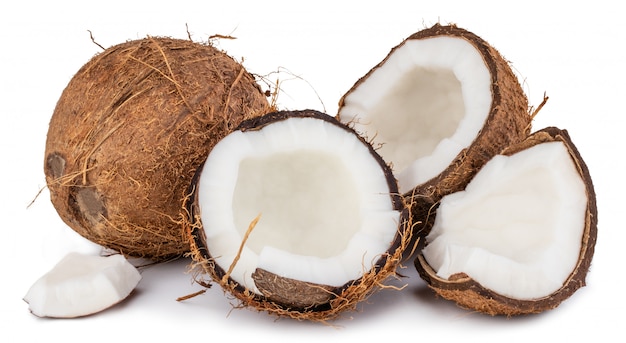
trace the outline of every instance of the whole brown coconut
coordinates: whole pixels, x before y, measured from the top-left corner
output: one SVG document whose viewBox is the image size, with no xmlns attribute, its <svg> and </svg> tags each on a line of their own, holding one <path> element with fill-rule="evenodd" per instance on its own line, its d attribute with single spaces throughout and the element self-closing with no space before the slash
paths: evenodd
<svg viewBox="0 0 626 343">
<path fill-rule="evenodd" d="M 191 41 L 168 38 L 147 37 L 113 46 L 95 56 L 78 71 L 62 93 L 50 121 L 45 150 L 44 169 L 52 203 L 60 216 L 72 229 L 91 241 L 129 256 L 161 259 L 185 253 L 190 249 L 179 222 L 184 196 L 195 171 L 217 141 L 227 134 L 243 120 L 268 112 L 269 105 L 254 78 L 242 65 L 212 46 Z"/>
<path fill-rule="evenodd" d="M 371 140 L 385 160 L 392 165 L 401 191 L 412 206 L 416 232 L 421 236 L 426 235 L 430 229 L 436 207 L 442 196 L 461 190 L 483 164 L 506 147 L 524 139 L 530 132 L 531 117 L 528 113 L 528 103 L 520 84 L 507 62 L 498 51 L 477 35 L 454 25 L 436 25 L 413 34 L 391 50 L 383 60 L 355 83 L 339 102 L 338 118 L 343 122 L 348 123 Z"/>
<path fill-rule="evenodd" d="M 491 207 L 491 213 L 483 213 L 481 218 L 465 225 L 451 224 L 465 222 L 462 218 L 467 216 L 458 210 L 454 212 L 458 216 L 441 221 L 440 230 L 435 236 L 442 237 L 441 230 L 449 230 L 455 226 L 467 236 L 469 232 L 480 233 L 479 226 L 489 227 L 490 217 L 500 217 L 504 220 L 497 223 L 498 228 L 480 236 L 482 241 L 493 240 L 498 248 L 480 246 L 482 251 L 489 251 L 492 260 L 514 260 L 511 270 L 516 270 L 515 265 L 529 266 L 527 270 L 534 272 L 543 268 L 559 267 L 534 278 L 516 277 L 516 272 L 506 273 L 485 263 L 473 268 L 468 267 L 468 261 L 478 254 L 474 247 L 461 240 L 448 244 L 444 253 L 442 244 L 435 248 L 447 256 L 442 268 L 460 268 L 468 272 L 458 271 L 446 278 L 428 262 L 423 251 L 414 262 L 419 274 L 437 294 L 456 303 L 465 308 L 487 314 L 511 316 L 538 313 L 555 308 L 585 284 L 585 280 L 592 260 L 596 244 L 598 215 L 594 188 L 588 168 L 566 130 L 549 127 L 531 134 L 527 139 L 504 150 L 501 155 L 512 156 L 546 144 L 563 144 L 565 159 L 570 159 L 568 170 L 553 167 L 553 185 L 561 184 L 562 194 L 558 194 L 548 187 L 533 187 L 533 183 L 519 178 L 508 181 L 524 184 L 512 197 L 505 197 L 506 189 L 497 189 L 498 204 L 506 203 L 515 198 L 520 199 L 529 195 L 535 200 L 534 204 L 526 202 L 525 208 L 514 206 L 497 212 Z M 574 187 L 564 181 L 569 174 L 578 179 L 581 196 L 585 201 L 580 201 L 577 206 L 571 206 L 573 196 L 569 193 Z M 498 232 L 506 231 L 508 226 L 517 221 L 513 230 L 519 234 L 515 240 L 499 239 L 511 233 L 499 236 Z M 555 284 L 547 291 L 536 292 L 533 296 L 520 296 L 523 289 L 538 289 L 549 283 Z M 550 221 L 535 221 L 542 208 L 547 209 L 546 213 L 553 216 Z M 489 201 L 482 199 L 481 204 L 472 207 L 471 211 L 490 210 Z M 535 154 L 533 160 L 549 165 L 554 162 Z M 485 284 L 491 279 L 499 280 L 491 285 L 501 283 L 498 291 Z M 488 178 L 504 177 L 504 172 L 494 173 L 492 168 Z M 532 243 L 519 251 L 518 242 L 527 240 Z M 547 175 L 551 172 L 538 168 L 535 175 Z M 552 254 L 547 251 L 552 244 L 559 244 Z M 464 249 L 465 253 L 457 255 L 450 252 Z M 567 268 L 560 267 L 563 260 L 568 260 Z M 571 225 L 572 218 L 576 218 L 575 225 Z M 561 205 L 562 211 L 553 211 Z M 437 222 L 441 219 L 438 209 Z M 457 205 L 461 197 L 455 197 Z M 433 232 L 438 229 L 436 223 Z M 565 249 L 571 245 L 574 249 Z M 477 281 L 480 276 L 484 281 Z"/>
</svg>

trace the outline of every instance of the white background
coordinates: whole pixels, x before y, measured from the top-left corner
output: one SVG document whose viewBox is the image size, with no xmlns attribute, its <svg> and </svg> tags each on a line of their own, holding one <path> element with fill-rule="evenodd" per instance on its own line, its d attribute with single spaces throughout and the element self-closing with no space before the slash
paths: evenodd
<svg viewBox="0 0 626 343">
<path fill-rule="evenodd" d="M 522 1 L 518 2 L 448 1 L 246 1 L 110 1 L 102 2 L 40 1 L 4 1 L 0 7 L 0 177 L 1 240 L 0 342 L 34 341 L 46 338 L 80 342 L 144 341 L 242 339 L 313 341 L 354 339 L 389 340 L 465 339 L 487 341 L 527 342 L 552 336 L 560 339 L 614 337 L 623 325 L 624 245 L 623 203 L 625 62 L 623 21 L 616 1 L 579 2 Z M 241 61 L 250 72 L 281 79 L 283 91 L 278 102 L 283 110 L 312 108 L 335 115 L 339 98 L 363 75 L 407 36 L 437 23 L 454 23 L 481 36 L 510 60 L 533 106 L 539 105 L 545 92 L 550 99 L 533 124 L 535 129 L 556 126 L 567 129 L 589 167 L 598 197 L 599 235 L 587 285 L 554 310 L 537 315 L 507 319 L 469 312 L 434 296 L 416 274 L 410 262 L 402 272 L 408 276 L 399 283 L 408 285 L 401 291 L 383 290 L 330 326 L 277 318 L 247 309 L 233 309 L 232 302 L 216 285 L 202 296 L 180 303 L 174 299 L 201 289 L 187 272 L 187 260 L 146 268 L 135 294 L 122 304 L 94 316 L 69 320 L 40 319 L 31 314 L 22 298 L 32 283 L 70 251 L 94 253 L 98 250 L 64 225 L 51 205 L 43 173 L 43 154 L 48 122 L 60 94 L 74 73 L 101 49 L 90 41 L 88 29 L 104 47 L 149 35 L 188 38 L 205 42 L 213 34 L 231 35 L 238 39 L 215 41 L 216 45 Z M 42 187 L 42 194 L 27 208 Z"/>
</svg>

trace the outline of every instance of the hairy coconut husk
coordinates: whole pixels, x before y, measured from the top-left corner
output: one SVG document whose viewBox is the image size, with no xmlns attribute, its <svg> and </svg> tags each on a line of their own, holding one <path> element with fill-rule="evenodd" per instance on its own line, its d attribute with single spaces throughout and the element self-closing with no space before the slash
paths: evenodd
<svg viewBox="0 0 626 343">
<path fill-rule="evenodd" d="M 270 106 L 255 80 L 240 63 L 210 45 L 169 38 L 148 37 L 113 46 L 96 55 L 77 72 L 62 93 L 50 121 L 45 151 L 44 169 L 52 203 L 60 216 L 72 229 L 91 241 L 130 256 L 160 259 L 182 254 L 190 249 L 180 224 L 182 202 L 195 171 L 215 143 L 227 134 L 243 120 L 268 112 Z"/>
<path fill-rule="evenodd" d="M 432 227 L 434 220 L 434 214 L 439 201 L 445 195 L 462 190 L 476 173 L 487 161 L 507 147 L 523 140 L 530 133 L 531 123 L 531 117 L 528 112 L 528 104 L 527 99 L 521 86 L 506 60 L 502 57 L 498 51 L 477 35 L 454 25 L 443 26 L 438 23 L 431 27 L 415 33 L 390 51 L 386 58 L 356 82 L 353 87 L 339 100 L 339 109 L 343 106 L 345 98 L 388 60 L 393 53 L 407 42 L 413 40 L 423 40 L 438 37 L 456 37 L 464 39 L 473 45 L 482 56 L 491 76 L 491 86 L 492 98 L 491 107 L 487 118 L 482 128 L 470 146 L 460 152 L 444 171 L 435 177 L 419 185 L 405 194 L 408 203 L 412 204 L 412 213 L 418 238 L 426 236 Z"/>
<path fill-rule="evenodd" d="M 585 185 L 588 199 L 580 253 L 577 265 L 560 289 L 545 297 L 533 300 L 521 300 L 509 298 L 484 287 L 469 276 L 463 273 L 454 275 L 446 280 L 437 276 L 435 271 L 429 266 L 422 254 L 414 261 L 419 274 L 437 294 L 446 299 L 454 301 L 462 307 L 491 315 L 501 315 L 510 316 L 537 313 L 552 309 L 568 298 L 577 290 L 585 285 L 585 279 L 589 269 L 594 252 L 597 235 L 597 208 L 595 191 L 589 171 L 579 152 L 573 143 L 567 131 L 552 127 L 548 127 L 532 134 L 526 140 L 505 149 L 501 154 L 510 155 L 541 143 L 558 141 L 564 143 L 570 154 Z"/>
<path fill-rule="evenodd" d="M 369 147 L 371 152 L 386 173 L 394 209 L 401 212 L 396 234 L 386 253 L 382 254 L 372 266 L 363 266 L 365 273 L 359 278 L 339 287 L 335 287 L 285 278 L 265 270 L 258 268 L 252 276 L 263 295 L 257 294 L 229 277 L 229 271 L 217 264 L 207 248 L 206 239 L 202 225 L 195 186 L 200 175 L 201 166 L 193 182 L 185 208 L 188 213 L 188 220 L 183 223 L 191 244 L 192 270 L 198 279 L 203 275 L 208 275 L 212 281 L 220 285 L 224 292 L 231 295 L 239 301 L 238 307 L 249 308 L 281 317 L 319 322 L 325 322 L 335 319 L 345 311 L 355 310 L 358 304 L 375 292 L 385 288 L 394 288 L 385 284 L 391 278 L 397 276 L 396 271 L 406 257 L 404 253 L 409 250 L 413 244 L 409 208 L 405 203 L 403 198 L 397 191 L 397 185 L 389 167 L 362 136 L 358 136 L 361 141 Z M 283 111 L 271 113 L 242 122 L 237 131 L 257 130 L 268 124 L 295 116 L 302 117 L 310 117 L 330 121 L 346 130 L 356 133 L 350 128 L 325 114 L 310 110 L 303 111 Z M 254 220 L 248 229 L 246 236 L 254 229 Z M 204 280 L 198 283 L 206 286 Z M 246 242 L 244 236 L 242 246 Z"/>
</svg>

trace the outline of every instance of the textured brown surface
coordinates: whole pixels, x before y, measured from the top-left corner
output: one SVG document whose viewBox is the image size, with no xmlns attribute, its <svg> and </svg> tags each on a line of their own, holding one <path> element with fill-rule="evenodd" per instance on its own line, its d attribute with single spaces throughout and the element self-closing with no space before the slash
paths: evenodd
<svg viewBox="0 0 626 343">
<path fill-rule="evenodd" d="M 327 303 L 333 298 L 338 295 L 334 293 L 336 287 L 306 282 L 280 276 L 263 269 L 257 268 L 252 276 L 256 286 L 269 301 L 277 303 L 304 309 L 319 306 Z"/>
<path fill-rule="evenodd" d="M 189 248 L 180 223 L 184 197 L 196 169 L 215 143 L 245 119 L 269 112 L 268 102 L 253 77 L 237 62 L 214 47 L 185 40 L 150 37 L 113 46 L 95 56 L 78 71 L 62 93 L 50 121 L 45 152 L 44 170 L 53 205 L 63 220 L 74 230 L 89 240 L 127 255 L 159 259 L 186 253 Z"/>
</svg>

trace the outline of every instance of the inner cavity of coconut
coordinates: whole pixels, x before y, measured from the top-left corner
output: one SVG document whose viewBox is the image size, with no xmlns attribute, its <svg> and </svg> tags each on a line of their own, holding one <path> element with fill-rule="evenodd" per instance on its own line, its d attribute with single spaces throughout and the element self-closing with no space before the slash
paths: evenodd
<svg viewBox="0 0 626 343">
<path fill-rule="evenodd" d="M 258 158 L 250 157 L 241 161 L 233 198 L 233 212 L 235 225 L 241 235 L 245 234 L 251 219 L 260 213 L 263 219 L 254 227 L 255 234 L 250 236 L 247 246 L 259 255 L 270 241 L 272 246 L 290 253 L 317 256 L 323 258 L 332 257 L 345 249 L 350 237 L 354 235 L 361 224 L 359 209 L 359 192 L 342 162 L 337 156 L 319 151 L 295 151 L 297 152 L 278 153 Z"/>
<path fill-rule="evenodd" d="M 444 170 L 462 150 L 470 145 L 484 124 L 491 108 L 491 80 L 489 71 L 477 49 L 465 39 L 454 37 L 437 37 L 421 40 L 409 40 L 394 50 L 385 61 L 345 97 L 339 116 L 343 122 L 353 122 L 355 130 L 365 133 L 379 149 L 380 155 L 392 164 L 401 192 L 406 192 L 436 176 Z"/>
<path fill-rule="evenodd" d="M 258 267 L 280 276 L 297 280 L 338 287 L 361 276 L 388 250 L 398 228 L 399 212 L 393 209 L 386 176 L 366 145 L 351 132 L 323 120 L 297 117 L 273 123 L 258 130 L 234 131 L 216 145 L 205 163 L 198 184 L 198 200 L 208 251 L 223 270 L 228 270 L 233 262 L 251 222 L 260 214 L 260 219 L 253 228 L 230 277 L 242 285 L 259 294 L 251 275 Z"/>
<path fill-rule="evenodd" d="M 507 157 L 499 154 L 486 164 L 462 192 L 454 193 L 443 198 L 437 212 L 434 226 L 427 238 L 428 243 L 421 253 L 440 278 L 446 279 L 463 272 L 485 287 L 500 294 L 519 300 L 532 300 L 547 296 L 560 289 L 574 270 L 578 262 L 584 230 L 587 201 L 585 186 L 565 146 L 560 141 L 541 144 Z"/>
</svg>

